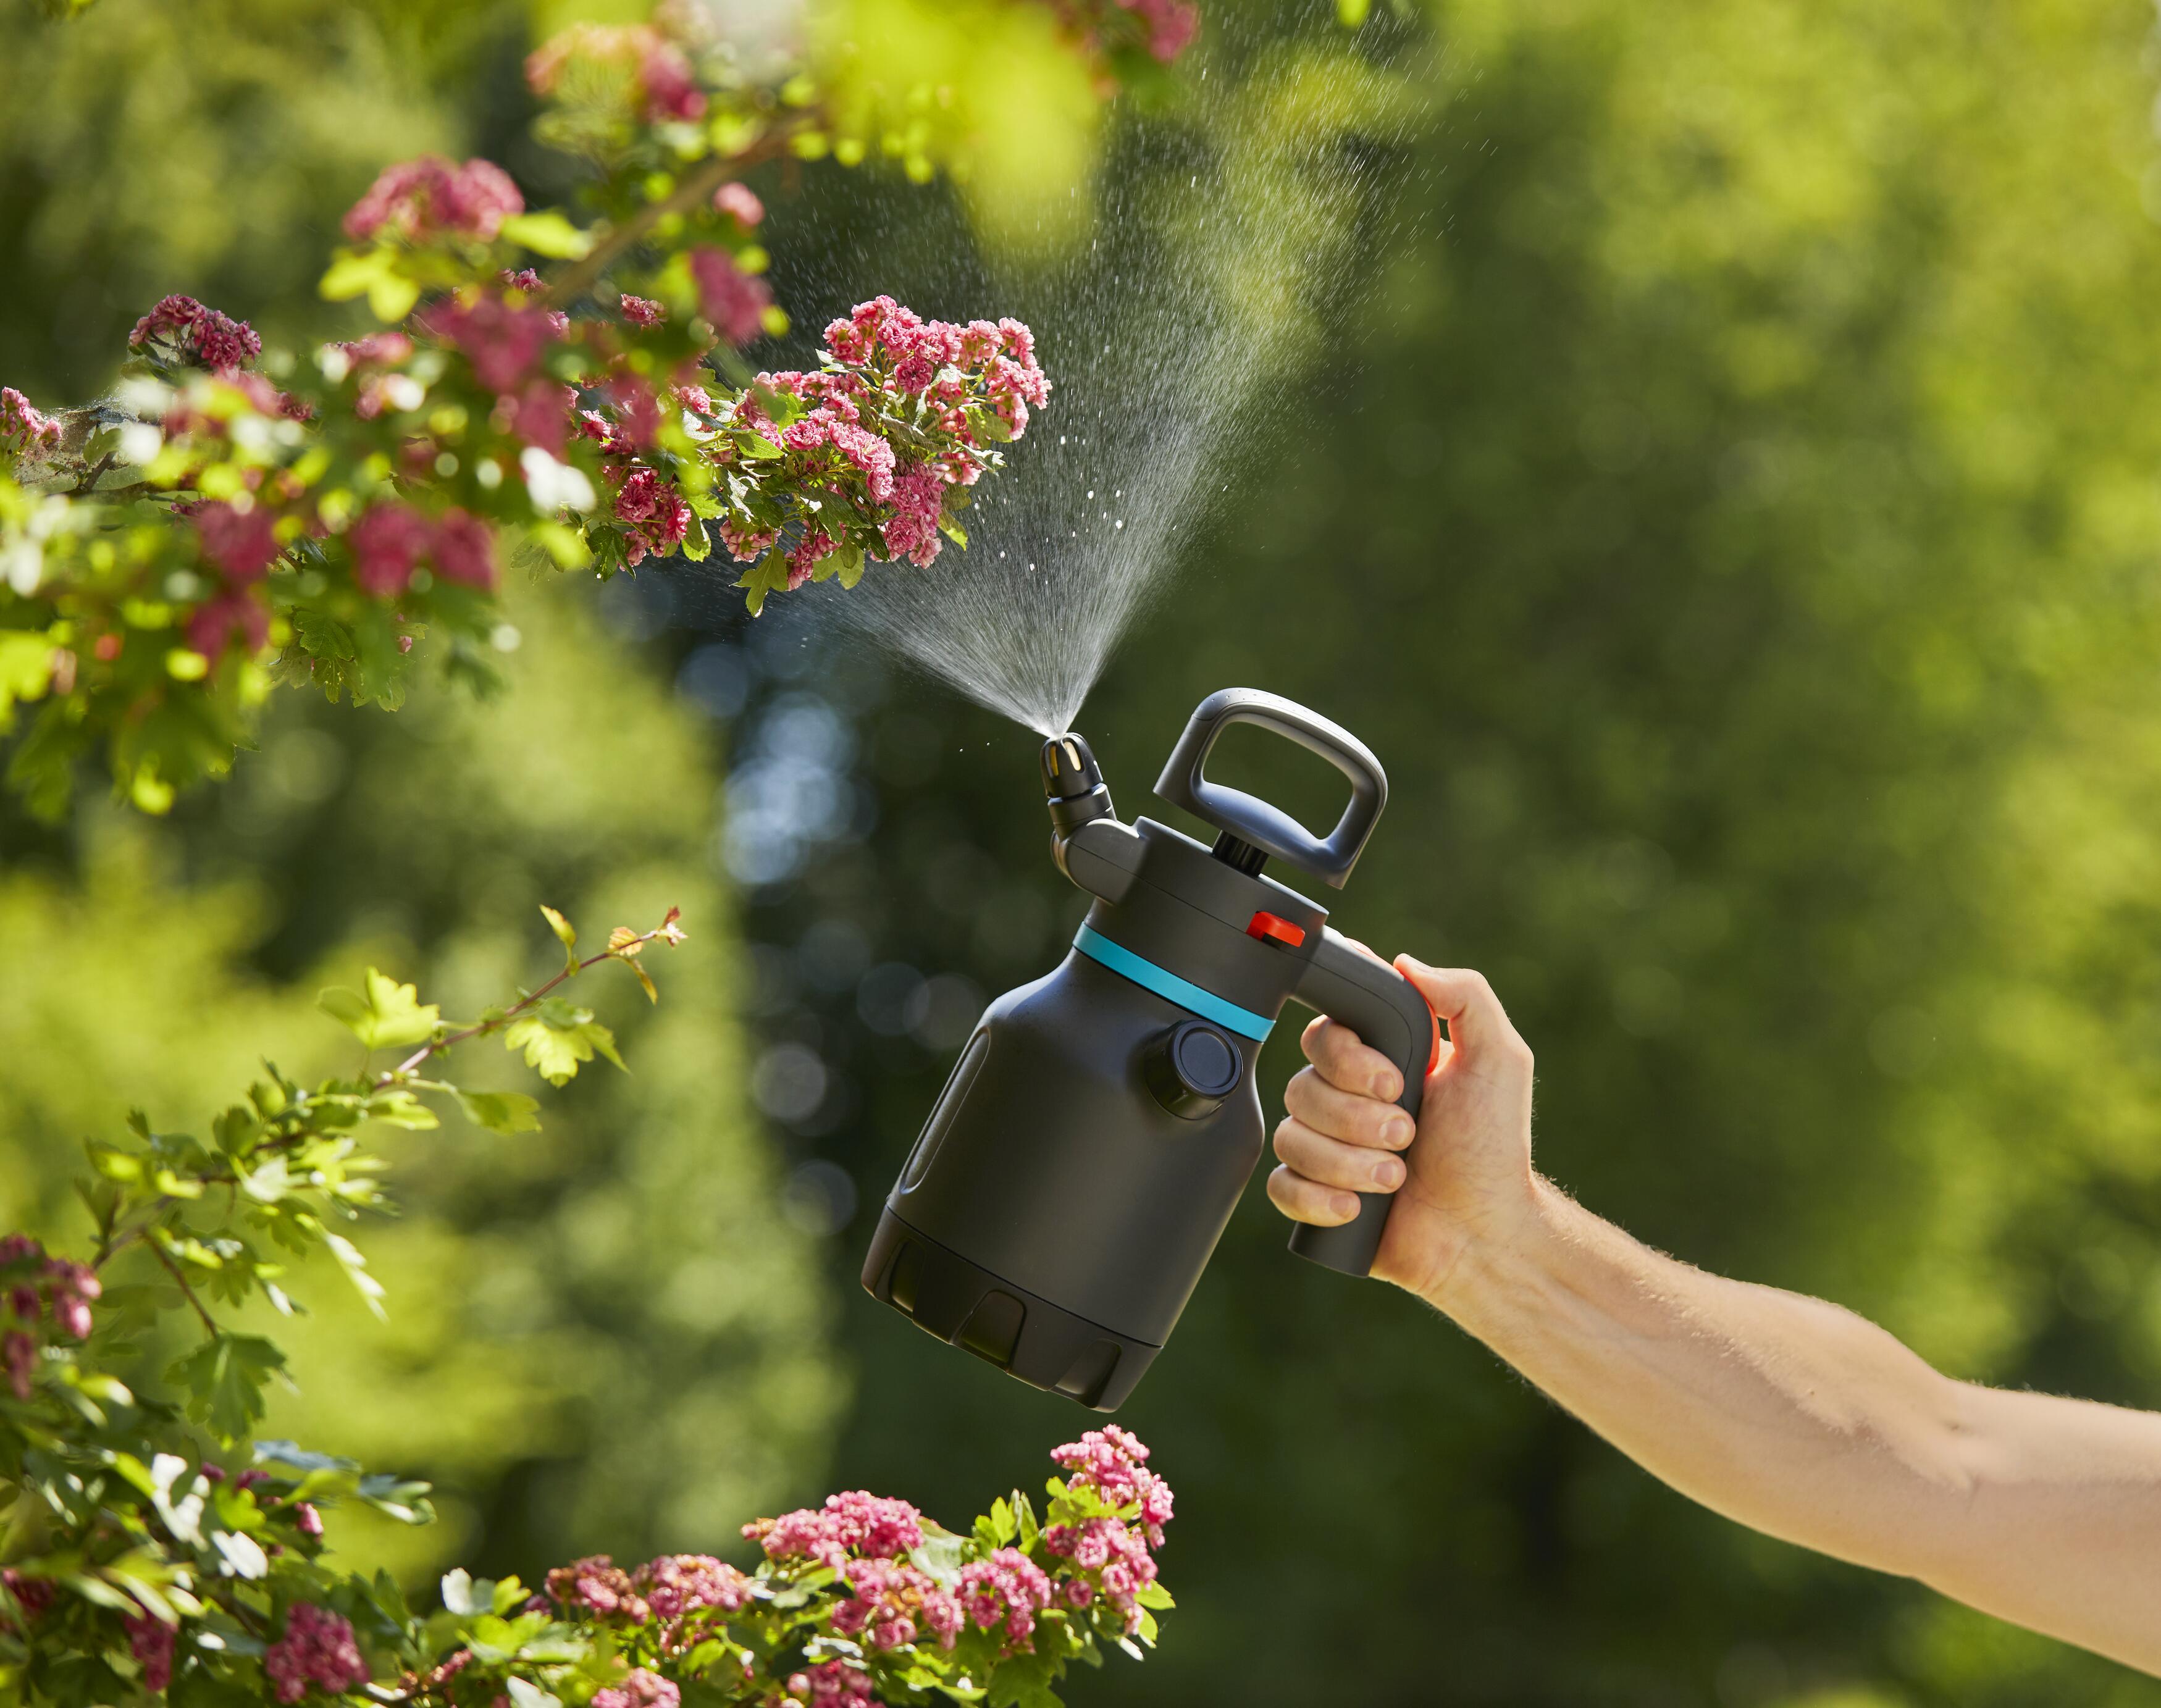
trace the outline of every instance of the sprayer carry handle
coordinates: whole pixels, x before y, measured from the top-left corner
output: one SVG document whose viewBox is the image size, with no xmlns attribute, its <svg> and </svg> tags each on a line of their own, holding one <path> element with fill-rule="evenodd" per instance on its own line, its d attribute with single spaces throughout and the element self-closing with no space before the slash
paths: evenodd
<svg viewBox="0 0 2161 1708">
<path fill-rule="evenodd" d="M 1195 709 L 1155 785 L 1155 794 L 1266 853 L 1288 862 L 1336 888 L 1344 886 L 1387 800 L 1388 782 L 1377 759 L 1362 742 L 1331 720 L 1284 697 L 1256 690 L 1226 689 L 1211 695 Z M 1339 821 L 1325 838 L 1317 837 L 1280 809 L 1249 794 L 1207 779 L 1203 773 L 1207 758 L 1223 731 L 1236 723 L 1249 723 L 1282 736 L 1324 758 L 1350 781 L 1352 794 Z"/>
<path fill-rule="evenodd" d="M 1386 1054 L 1400 1070 L 1403 1090 L 1396 1102 L 1417 1121 L 1424 1081 L 1437 1056 L 1440 1023 L 1422 995 L 1392 967 L 1359 950 L 1331 927 L 1327 927 L 1292 994 L 1293 998 L 1349 1027 L 1364 1043 Z M 1362 1278 L 1371 1272 L 1394 1196 L 1393 1193 L 1360 1193 L 1360 1211 L 1351 1221 L 1331 1228 L 1302 1223 L 1291 1233 L 1290 1250 L 1325 1267 Z"/>
</svg>

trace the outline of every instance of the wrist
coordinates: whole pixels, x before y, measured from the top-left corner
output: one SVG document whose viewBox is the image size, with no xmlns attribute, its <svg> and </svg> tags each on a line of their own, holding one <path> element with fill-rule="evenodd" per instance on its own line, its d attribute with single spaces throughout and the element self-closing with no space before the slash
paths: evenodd
<svg viewBox="0 0 2161 1708">
<path fill-rule="evenodd" d="M 1468 1329 L 1503 1297 L 1518 1292 L 1549 1271 L 1565 1242 L 1563 1230 L 1573 1201 L 1542 1176 L 1528 1169 L 1520 1181 L 1488 1205 L 1487 1211 L 1461 1229 L 1459 1251 L 1419 1293 L 1428 1304 Z"/>
</svg>

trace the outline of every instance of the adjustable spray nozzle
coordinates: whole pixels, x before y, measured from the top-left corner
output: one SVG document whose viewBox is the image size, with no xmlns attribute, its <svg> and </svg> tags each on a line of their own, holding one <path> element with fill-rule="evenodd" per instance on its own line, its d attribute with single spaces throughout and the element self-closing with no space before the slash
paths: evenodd
<svg viewBox="0 0 2161 1708">
<path fill-rule="evenodd" d="M 1042 749 L 1041 762 L 1048 805 L 1056 841 L 1061 843 L 1083 825 L 1112 815 L 1114 809 L 1096 761 L 1084 737 L 1070 732 L 1047 739 Z"/>
</svg>

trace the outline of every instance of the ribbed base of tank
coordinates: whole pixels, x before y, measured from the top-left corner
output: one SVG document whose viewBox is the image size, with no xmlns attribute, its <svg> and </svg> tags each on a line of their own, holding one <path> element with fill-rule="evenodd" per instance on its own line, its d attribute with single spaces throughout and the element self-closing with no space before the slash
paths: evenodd
<svg viewBox="0 0 2161 1708">
<path fill-rule="evenodd" d="M 883 1211 L 862 1271 L 862 1284 L 875 1298 L 894 1306 L 935 1337 L 970 1351 L 1032 1386 L 1065 1395 L 1095 1410 L 1112 1412 L 1129 1396 L 1161 1347 L 1128 1337 L 1068 1312 L 919 1233 L 888 1207 Z"/>
</svg>

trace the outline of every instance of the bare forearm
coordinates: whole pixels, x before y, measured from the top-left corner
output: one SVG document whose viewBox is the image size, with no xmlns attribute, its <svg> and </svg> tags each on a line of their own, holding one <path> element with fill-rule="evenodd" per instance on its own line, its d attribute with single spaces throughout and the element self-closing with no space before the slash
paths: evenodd
<svg viewBox="0 0 2161 1708">
<path fill-rule="evenodd" d="M 1466 1252 L 1434 1302 L 1576 1415 L 1660 1477 L 1705 1505 L 1758 1528 L 1846 1559 L 1892 1570 L 1912 1570 L 1898 1552 L 1901 1512 L 1936 1473 L 1932 1438 L 1951 1428 L 1947 1383 L 1888 1335 L 1846 1312 L 1811 1299 L 1711 1276 L 1655 1253 L 1543 1184 L 1523 1237 Z"/>
<path fill-rule="evenodd" d="M 1998 1393 L 1945 1379 L 1882 1330 L 1822 1301 L 1708 1275 L 1653 1252 L 1541 1183 L 1514 1238 L 1466 1250 L 1430 1299 L 1612 1443 L 1682 1492 L 1747 1525 L 1851 1561 L 1921 1579 L 1985 1609 L 2153 1669 L 2161 1664 L 2154 1597 L 2161 1587 L 2161 1422 L 2150 1415 L 2033 1395 Z"/>
</svg>

